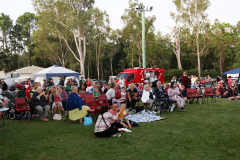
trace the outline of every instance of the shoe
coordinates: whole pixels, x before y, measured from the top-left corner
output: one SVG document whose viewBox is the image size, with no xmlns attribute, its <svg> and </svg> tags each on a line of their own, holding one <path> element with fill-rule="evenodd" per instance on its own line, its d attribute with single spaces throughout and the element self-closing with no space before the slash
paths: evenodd
<svg viewBox="0 0 240 160">
<path fill-rule="evenodd" d="M 40 120 L 45 121 L 50 121 L 46 118 L 43 118 Z"/>
<path fill-rule="evenodd" d="M 118 134 L 111 135 L 111 137 L 121 137 L 121 133 L 116 133 Z"/>
<path fill-rule="evenodd" d="M 152 112 L 153 114 L 157 114 L 157 112 L 153 111 Z"/>
<path fill-rule="evenodd" d="M 173 105 L 170 109 L 170 112 L 173 112 L 174 107 Z"/>
<path fill-rule="evenodd" d="M 185 112 L 185 108 L 183 107 L 181 107 L 180 111 L 183 112 Z"/>
</svg>

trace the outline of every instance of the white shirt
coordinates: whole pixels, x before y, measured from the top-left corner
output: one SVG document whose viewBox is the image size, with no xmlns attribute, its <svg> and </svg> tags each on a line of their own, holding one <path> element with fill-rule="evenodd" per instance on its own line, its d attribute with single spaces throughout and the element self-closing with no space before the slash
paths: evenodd
<svg viewBox="0 0 240 160">
<path fill-rule="evenodd" d="M 107 91 L 106 95 L 108 100 L 111 100 L 113 96 L 114 98 L 115 96 L 115 90 L 111 88 Z"/>
<path fill-rule="evenodd" d="M 126 92 L 121 92 L 121 99 L 126 99 Z"/>
<path fill-rule="evenodd" d="M 193 85 L 196 81 L 196 79 L 195 78 L 191 78 L 191 82 Z"/>
<path fill-rule="evenodd" d="M 144 89 L 143 94 L 141 98 L 142 102 L 144 103 L 148 102 L 146 101 L 150 99 L 150 97 L 149 99 L 150 93 L 149 91 L 145 91 Z"/>
<path fill-rule="evenodd" d="M 102 92 L 104 92 L 105 88 L 103 86 L 102 88 Z"/>
<path fill-rule="evenodd" d="M 125 80 L 124 79 L 120 79 L 119 81 L 119 85 L 122 89 L 123 88 L 125 84 Z"/>
</svg>

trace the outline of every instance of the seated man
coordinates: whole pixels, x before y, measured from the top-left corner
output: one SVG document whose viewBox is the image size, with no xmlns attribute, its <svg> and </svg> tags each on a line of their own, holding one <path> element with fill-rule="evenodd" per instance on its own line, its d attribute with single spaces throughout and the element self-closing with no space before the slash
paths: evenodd
<svg viewBox="0 0 240 160">
<path fill-rule="evenodd" d="M 169 99 L 165 90 L 162 88 L 161 83 L 159 80 L 157 83 L 157 86 L 154 90 L 155 95 L 156 99 L 155 98 L 156 101 L 163 100 L 167 101 L 168 105 L 169 104 L 168 108 L 164 108 L 167 110 L 169 110 L 169 106 L 170 108 L 172 105 L 172 99 Z"/>
<path fill-rule="evenodd" d="M 212 83 L 208 81 L 210 80 L 208 79 L 207 78 L 205 85 L 204 83 L 204 88 L 210 87 L 211 89 L 212 87 Z"/>
</svg>

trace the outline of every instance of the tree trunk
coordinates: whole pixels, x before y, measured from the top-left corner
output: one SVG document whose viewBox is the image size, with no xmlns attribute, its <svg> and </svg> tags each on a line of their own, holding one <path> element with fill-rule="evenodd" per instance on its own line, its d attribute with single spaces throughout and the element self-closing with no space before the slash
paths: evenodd
<svg viewBox="0 0 240 160">
<path fill-rule="evenodd" d="M 222 58 L 220 53 L 220 63 L 219 64 L 220 70 L 221 76 L 223 72 L 222 65 Z"/>
<path fill-rule="evenodd" d="M 29 45 L 28 50 L 28 66 L 30 66 L 30 27 L 28 31 L 29 35 L 28 40 L 29 44 L 27 45 Z"/>
<path fill-rule="evenodd" d="M 198 65 L 198 77 L 201 77 L 200 62 L 200 58 L 199 47 L 199 41 L 198 40 L 199 36 L 197 33 L 196 39 L 197 47 L 197 51 Z"/>
<path fill-rule="evenodd" d="M 114 58 L 110 57 L 110 61 L 111 71 L 111 76 L 113 76 L 113 70 L 112 63 L 113 59 Z"/>
<path fill-rule="evenodd" d="M 133 59 L 133 48 L 132 51 L 132 68 L 134 68 Z"/>
<path fill-rule="evenodd" d="M 3 38 L 2 42 L 3 46 L 3 50 L 5 53 L 4 48 L 5 50 L 5 44 L 4 46 L 5 42 L 4 38 L 5 36 L 4 35 L 4 31 L 2 34 Z"/>
<path fill-rule="evenodd" d="M 180 69 L 182 69 L 181 61 L 180 54 L 180 45 L 179 48 L 177 51 L 177 55 L 178 67 Z"/>
<path fill-rule="evenodd" d="M 90 71 L 89 67 L 90 61 L 90 57 L 89 55 L 88 61 L 88 79 L 90 76 L 90 72 L 89 71 Z M 85 79 L 86 79 L 86 78 L 85 77 Z"/>
<path fill-rule="evenodd" d="M 102 60 L 101 62 L 101 67 L 102 77 L 101 77 L 103 80 L 103 71 L 102 64 Z"/>
<path fill-rule="evenodd" d="M 20 52 L 18 48 L 18 69 L 20 69 L 20 61 L 19 63 Z"/>
</svg>

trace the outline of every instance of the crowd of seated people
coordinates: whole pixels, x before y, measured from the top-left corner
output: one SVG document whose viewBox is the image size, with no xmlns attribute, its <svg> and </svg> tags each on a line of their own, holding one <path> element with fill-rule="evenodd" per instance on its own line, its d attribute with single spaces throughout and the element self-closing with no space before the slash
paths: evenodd
<svg viewBox="0 0 240 160">
<path fill-rule="evenodd" d="M 194 75 L 189 77 L 185 71 L 179 82 L 177 77 L 173 77 L 171 84 L 164 87 L 160 81 L 157 81 L 153 88 L 153 82 L 148 82 L 148 84 L 143 85 L 142 83 L 125 85 L 123 78 L 120 83 L 116 83 L 112 80 L 107 84 L 100 85 L 100 83 L 94 83 L 90 80 L 86 81 L 87 89 L 87 94 L 92 94 L 96 101 L 101 94 L 106 94 L 109 104 L 113 107 L 109 112 L 107 107 L 102 107 L 95 128 L 95 135 L 98 137 L 107 137 L 111 136 L 115 137 L 119 137 L 120 135 L 116 128 L 132 128 L 126 120 L 123 121 L 119 120 L 125 116 L 125 109 L 121 106 L 121 102 L 127 103 L 129 110 L 135 112 L 136 108 L 136 104 L 140 96 L 143 103 L 149 103 L 151 110 L 154 110 L 154 103 L 159 101 L 165 101 L 167 104 L 163 110 L 172 111 L 172 104 L 175 102 L 180 109 L 180 111 L 185 111 L 186 102 L 188 101 L 187 96 L 187 88 L 196 88 L 198 94 L 204 94 L 204 88 L 212 88 L 212 92 L 217 97 L 227 98 L 229 100 L 240 100 L 239 92 L 236 80 L 232 80 L 230 76 L 228 79 L 228 83 L 226 83 L 219 77 L 217 78 L 216 83 L 213 84 L 209 75 L 201 79 Z M 31 107 L 36 110 L 42 121 L 49 121 L 47 117 L 49 110 L 52 110 L 53 115 L 58 114 L 61 120 L 61 111 L 64 111 L 70 115 L 70 120 L 77 120 L 81 123 L 83 123 L 82 118 L 87 115 L 87 111 L 89 108 L 82 100 L 78 93 L 77 83 L 75 79 L 68 79 L 66 85 L 66 89 L 65 91 L 62 85 L 55 86 L 51 78 L 48 84 L 45 80 L 42 85 L 36 82 L 31 85 L 29 80 L 26 80 L 26 96 L 29 101 L 31 101 Z M 117 99 L 116 96 L 116 92 L 121 92 L 121 98 Z M 19 84 L 16 88 L 18 87 L 19 91 L 22 91 L 22 87 Z M 62 79 L 59 81 L 64 84 Z M 121 111 L 118 114 L 117 110 Z M 29 92 L 29 87 L 31 91 Z"/>
</svg>

